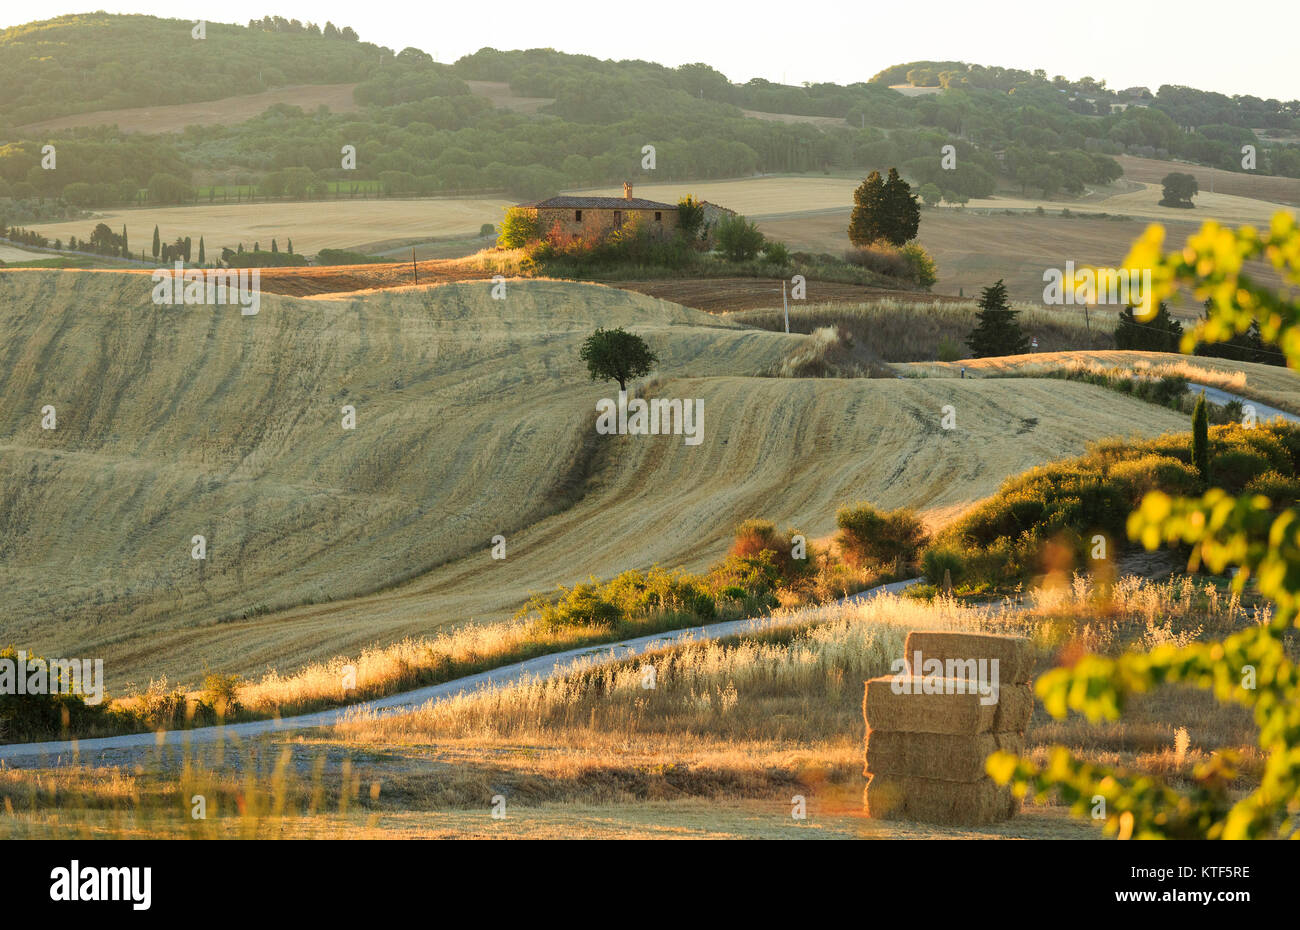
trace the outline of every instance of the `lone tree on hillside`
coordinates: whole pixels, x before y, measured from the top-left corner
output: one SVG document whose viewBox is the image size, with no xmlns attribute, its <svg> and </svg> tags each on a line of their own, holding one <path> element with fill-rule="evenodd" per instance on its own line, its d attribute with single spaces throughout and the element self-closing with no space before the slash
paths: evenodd
<svg viewBox="0 0 1300 930">
<path fill-rule="evenodd" d="M 161 248 L 161 243 L 159 229 L 157 225 L 155 225 L 152 242 L 152 255 L 156 260 L 159 256 Z"/>
<path fill-rule="evenodd" d="M 626 391 L 626 380 L 643 376 L 652 370 L 658 359 L 641 337 L 620 328 L 609 330 L 599 328 L 585 340 L 580 352 L 580 357 L 587 365 L 591 380 L 617 380 L 621 391 Z"/>
<path fill-rule="evenodd" d="M 1192 462 L 1204 483 L 1208 486 L 1210 479 L 1210 466 L 1208 436 L 1208 411 L 1206 398 L 1203 391 L 1195 404 L 1192 420 Z"/>
<path fill-rule="evenodd" d="M 852 212 L 848 232 L 850 240 L 855 246 L 866 246 L 881 240 L 899 247 L 915 237 L 919 228 L 920 212 L 916 197 L 907 183 L 899 176 L 896 168 L 890 168 L 887 180 L 882 179 L 878 171 L 873 171 L 854 192 L 855 205 Z"/>
<path fill-rule="evenodd" d="M 979 305 L 980 309 L 977 315 L 977 325 L 968 338 L 967 343 L 975 358 L 1022 354 L 1028 349 L 1028 341 L 1017 321 L 1018 312 L 1010 309 L 1004 280 L 1000 279 L 993 285 L 983 289 Z"/>
<path fill-rule="evenodd" d="M 1170 207 L 1185 208 L 1193 208 L 1192 198 L 1199 192 L 1198 183 L 1195 177 L 1191 174 L 1176 172 L 1171 172 L 1162 179 L 1163 195 L 1158 205 Z"/>
<path fill-rule="evenodd" d="M 1143 322 L 1137 320 L 1132 306 L 1126 307 L 1119 313 L 1119 322 L 1114 334 L 1116 348 L 1121 350 L 1178 352 L 1183 333 L 1183 325 L 1172 317 L 1166 303 L 1159 302 L 1155 316 L 1151 320 Z"/>
</svg>

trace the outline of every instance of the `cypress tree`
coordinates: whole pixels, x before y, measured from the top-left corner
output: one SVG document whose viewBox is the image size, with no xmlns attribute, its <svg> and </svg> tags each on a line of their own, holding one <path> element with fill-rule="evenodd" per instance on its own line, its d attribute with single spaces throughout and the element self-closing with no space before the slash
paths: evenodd
<svg viewBox="0 0 1300 930">
<path fill-rule="evenodd" d="M 205 265 L 205 252 L 204 239 L 201 235 L 199 244 L 198 261 L 200 265 Z"/>
<path fill-rule="evenodd" d="M 1114 332 L 1116 348 L 1123 350 L 1178 352 L 1184 330 L 1182 325 L 1172 317 L 1166 304 L 1161 301 L 1153 318 L 1145 322 L 1137 321 L 1133 307 L 1126 307 L 1119 313 L 1119 323 Z"/>
<path fill-rule="evenodd" d="M 1192 420 L 1192 461 L 1203 482 L 1208 486 L 1210 479 L 1210 469 L 1208 435 L 1208 412 L 1206 399 L 1203 391 L 1195 405 Z"/>
<path fill-rule="evenodd" d="M 125 223 L 122 228 L 121 247 L 121 254 L 125 257 L 129 257 L 130 255 L 128 243 L 127 228 Z"/>
<path fill-rule="evenodd" d="M 161 248 L 161 243 L 159 229 L 157 225 L 155 225 L 152 242 L 152 255 L 156 260 L 159 256 Z"/>
<path fill-rule="evenodd" d="M 919 228 L 920 212 L 916 197 L 911 191 L 910 185 L 899 176 L 896 168 L 891 168 L 884 186 L 885 210 L 885 221 L 884 236 L 892 245 L 901 246 L 915 238 Z"/>
<path fill-rule="evenodd" d="M 983 289 L 979 304 L 980 309 L 977 315 L 977 325 L 968 338 L 967 343 L 975 358 L 1022 354 L 1027 351 L 1028 341 L 1016 319 L 1018 312 L 1010 309 L 1005 284 L 1000 278 L 994 285 Z"/>
<path fill-rule="evenodd" d="M 290 238 L 287 242 L 287 248 L 288 254 L 294 254 L 292 239 Z"/>
</svg>

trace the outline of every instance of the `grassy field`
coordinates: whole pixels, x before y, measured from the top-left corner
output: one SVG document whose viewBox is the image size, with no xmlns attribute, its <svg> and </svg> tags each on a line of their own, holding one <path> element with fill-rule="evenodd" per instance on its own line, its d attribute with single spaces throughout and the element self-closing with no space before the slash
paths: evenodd
<svg viewBox="0 0 1300 930">
<path fill-rule="evenodd" d="M 271 665 L 286 669 L 460 622 L 501 619 L 532 593 L 657 562 L 700 569 L 721 555 L 737 522 L 758 515 L 820 535 L 831 532 L 836 508 L 855 499 L 919 508 L 938 521 L 992 492 L 1006 476 L 1114 434 L 1154 434 L 1183 425 L 1177 416 L 1090 385 L 1032 380 L 794 380 L 760 377 L 809 345 L 809 337 L 757 331 L 623 290 L 545 281 L 515 281 L 505 302 L 489 299 L 489 285 L 470 283 L 307 301 L 265 295 L 259 316 L 243 317 L 233 308 L 154 307 L 143 275 L 31 271 L 0 274 L 6 345 L 3 370 L 0 590 L 8 605 L 0 639 L 46 652 L 103 655 L 112 687 L 162 674 L 191 682 L 206 669 L 257 674 Z M 704 443 L 689 448 L 678 437 L 595 441 L 592 404 L 612 390 L 586 380 L 576 345 L 598 325 L 626 325 L 644 333 L 661 358 L 651 396 L 703 398 Z M 509 539 L 508 560 L 489 559 L 489 540 L 499 532 Z M 45 403 L 58 409 L 58 430 L 41 430 L 38 414 Z M 938 430 L 942 405 L 958 409 L 958 431 Z M 207 536 L 209 559 L 190 559 L 192 535 Z M 357 431 L 339 427 L 343 404 L 357 407 Z"/>
<path fill-rule="evenodd" d="M 251 119 L 275 104 L 291 104 L 310 112 L 323 105 L 338 114 L 359 109 L 352 98 L 356 83 L 339 84 L 311 84 L 284 86 L 256 94 L 230 97 L 198 104 L 183 104 L 140 107 L 75 114 L 18 127 L 16 131 L 23 138 L 35 138 L 44 133 L 76 127 L 117 125 L 123 131 L 148 133 L 181 132 L 188 125 L 230 125 Z"/>
<path fill-rule="evenodd" d="M 1060 804 L 1029 805 L 1011 821 L 975 829 L 868 820 L 862 813 L 862 680 L 887 672 L 913 628 L 1014 632 L 1032 639 L 1040 675 L 1066 644 L 1107 654 L 1215 636 L 1259 620 L 1254 610 L 1203 581 L 1176 579 L 1157 585 L 1132 578 L 1104 591 L 1080 576 L 1070 586 L 1035 593 L 1023 602 L 977 606 L 885 596 L 870 602 L 785 612 L 774 630 L 722 642 L 689 644 L 624 663 L 597 666 L 581 659 L 556 678 L 491 689 L 383 719 L 362 712 L 329 729 L 181 751 L 150 748 L 55 769 L 40 764 L 0 771 L 0 792 L 9 815 L 0 819 L 2 836 L 435 837 L 1065 838 L 1099 838 L 1097 826 L 1070 818 Z M 1135 770 L 1182 785 L 1214 749 L 1233 748 L 1243 756 L 1236 791 L 1256 782 L 1262 767 L 1248 710 L 1220 707 L 1200 691 L 1169 688 L 1134 698 L 1122 724 L 1055 721 L 1035 706 L 1026 753 L 1041 762 L 1052 744 L 1064 744 L 1090 761 Z M 206 820 L 188 816 L 195 793 L 208 799 Z M 790 817 L 796 794 L 807 799 L 807 820 Z M 655 688 L 643 688 L 645 665 L 655 667 Z M 1186 730 L 1186 748 L 1177 749 L 1178 730 Z"/>
<path fill-rule="evenodd" d="M 234 249 L 241 241 L 248 250 L 257 242 L 269 250 L 271 238 L 276 238 L 282 250 L 291 238 L 296 252 L 310 256 L 322 248 L 352 248 L 365 243 L 397 238 L 433 238 L 456 235 L 476 235 L 483 223 L 499 224 L 507 201 L 490 199 L 476 200 L 411 199 L 357 200 L 219 204 L 173 207 L 105 210 L 102 215 L 89 219 L 38 224 L 34 227 L 49 238 L 87 237 L 97 222 L 103 221 L 116 230 L 125 223 L 135 246 L 145 248 L 156 224 L 164 241 L 190 235 L 195 245 L 202 236 L 209 256 L 216 257 L 223 246 Z"/>
</svg>

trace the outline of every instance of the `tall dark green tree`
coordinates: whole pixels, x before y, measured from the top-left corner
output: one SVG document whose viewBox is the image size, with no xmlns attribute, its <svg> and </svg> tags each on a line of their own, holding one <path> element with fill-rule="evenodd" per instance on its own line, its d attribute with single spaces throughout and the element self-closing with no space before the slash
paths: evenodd
<svg viewBox="0 0 1300 930">
<path fill-rule="evenodd" d="M 920 216 L 919 204 L 909 185 L 899 175 L 896 168 L 890 168 L 887 179 L 882 179 L 878 171 L 873 171 L 855 191 L 848 233 L 851 242 L 857 246 L 866 246 L 882 240 L 899 247 L 915 237 L 919 228 Z"/>
<path fill-rule="evenodd" d="M 1123 350 L 1169 352 L 1178 352 L 1183 332 L 1182 324 L 1173 318 L 1165 302 L 1160 302 L 1152 319 L 1148 321 L 1137 321 L 1133 307 L 1126 307 L 1120 312 L 1118 325 L 1114 332 L 1116 348 Z"/>
<path fill-rule="evenodd" d="M 129 257 L 130 253 L 127 235 L 127 228 L 125 223 L 122 228 L 121 241 L 121 253 L 123 257 Z"/>
<path fill-rule="evenodd" d="M 158 226 L 155 225 L 152 242 L 152 254 L 155 259 L 158 259 L 161 249 L 161 240 Z"/>
<path fill-rule="evenodd" d="M 1192 462 L 1204 483 L 1208 486 L 1210 479 L 1210 465 L 1208 435 L 1208 413 L 1207 402 L 1203 392 L 1198 399 L 1195 406 L 1192 419 Z"/>
<path fill-rule="evenodd" d="M 580 357 L 586 364 L 592 380 L 617 380 L 621 390 L 626 390 L 626 380 L 643 376 L 652 370 L 658 359 L 641 337 L 620 328 L 609 330 L 599 328 L 586 339 L 580 351 Z"/>
<path fill-rule="evenodd" d="M 1285 359 L 1276 345 L 1265 345 L 1261 335 L 1258 319 L 1253 319 L 1245 332 L 1236 333 L 1230 338 L 1224 341 L 1215 343 L 1199 343 L 1194 350 L 1194 355 L 1277 365 L 1285 365 Z M 1212 301 L 1206 301 L 1204 320 L 1208 319 Z"/>
<path fill-rule="evenodd" d="M 883 220 L 885 209 L 885 183 L 878 171 L 872 171 L 854 192 L 854 206 L 851 214 L 848 235 L 851 242 L 856 246 L 867 246 L 884 237 Z"/>
<path fill-rule="evenodd" d="M 1018 312 L 1010 308 L 1004 282 L 1000 278 L 994 285 L 984 288 L 981 295 L 976 326 L 966 340 L 975 358 L 1022 354 L 1028 350 L 1028 341 L 1017 320 Z"/>
<path fill-rule="evenodd" d="M 204 239 L 201 235 L 200 239 L 198 255 L 198 261 L 200 265 L 204 265 L 206 260 Z"/>
<path fill-rule="evenodd" d="M 891 168 L 884 187 L 885 196 L 886 216 L 885 239 L 894 245 L 900 246 L 915 238 L 919 229 L 920 211 L 916 195 L 912 193 L 910 185 L 899 176 L 896 168 Z"/>
</svg>

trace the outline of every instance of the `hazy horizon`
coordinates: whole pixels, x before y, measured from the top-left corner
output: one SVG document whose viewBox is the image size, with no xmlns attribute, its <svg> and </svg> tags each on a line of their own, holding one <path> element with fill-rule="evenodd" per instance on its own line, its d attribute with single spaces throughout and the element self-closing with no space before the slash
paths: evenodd
<svg viewBox="0 0 1300 930">
<path fill-rule="evenodd" d="M 750 7 L 750 17 L 737 27 L 732 9 L 673 1 L 613 8 L 587 0 L 572 0 L 560 16 L 539 14 L 535 8 L 510 0 L 487 15 L 477 6 L 445 11 L 415 9 L 387 0 L 357 6 L 333 0 L 286 0 L 273 4 L 235 0 L 215 8 L 209 21 L 243 23 L 269 15 L 354 28 L 362 40 L 396 49 L 415 46 L 448 63 L 486 46 L 506 50 L 544 47 L 606 59 L 642 59 L 672 67 L 691 62 L 705 62 L 740 84 L 756 77 L 787 84 L 863 82 L 890 65 L 917 60 L 960 60 L 971 63 L 1105 80 L 1108 87 L 1182 85 L 1213 92 L 1285 100 L 1300 99 L 1300 70 L 1293 65 L 1295 36 L 1300 35 L 1300 7 L 1273 3 L 1238 22 L 1222 19 L 1222 5 L 1208 0 L 1194 0 L 1173 11 L 1108 0 L 1092 4 L 1088 16 L 1018 0 L 997 10 L 946 0 L 930 4 L 921 23 L 914 6 L 852 12 L 826 0 L 801 4 L 796 19 L 785 6 L 763 1 Z M 182 19 L 204 12 L 197 7 L 181 17 L 173 4 L 158 2 L 98 3 L 95 9 L 44 10 L 39 17 L 17 5 L 0 13 L 0 27 L 7 28 L 42 19 L 101 11 Z M 1143 46 L 1129 37 L 1156 35 L 1161 41 Z M 1235 58 L 1224 49 L 1249 48 L 1249 58 Z"/>
</svg>

